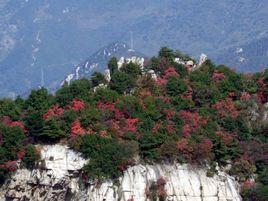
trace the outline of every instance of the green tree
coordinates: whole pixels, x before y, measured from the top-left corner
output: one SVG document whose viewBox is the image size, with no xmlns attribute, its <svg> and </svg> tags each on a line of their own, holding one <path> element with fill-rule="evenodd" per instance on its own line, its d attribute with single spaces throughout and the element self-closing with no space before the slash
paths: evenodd
<svg viewBox="0 0 268 201">
<path fill-rule="evenodd" d="M 173 65 L 175 69 L 179 74 L 181 78 L 183 78 L 188 75 L 188 72 L 185 66 L 176 62 L 173 62 Z"/>
<path fill-rule="evenodd" d="M 26 106 L 28 109 L 31 108 L 37 111 L 45 111 L 52 105 L 53 97 L 48 93 L 47 89 L 43 88 L 36 90 L 32 90 L 27 100 L 26 101 Z"/>
<path fill-rule="evenodd" d="M 91 92 L 92 86 L 90 81 L 86 79 L 82 79 L 72 82 L 70 85 L 66 84 L 56 92 L 56 102 L 60 104 L 61 106 L 65 106 L 71 102 L 74 98 L 78 98 L 85 101 L 89 101 L 89 99 Z"/>
<path fill-rule="evenodd" d="M 14 120 L 19 120 L 22 113 L 22 110 L 23 106 L 18 104 L 16 104 L 16 102 L 10 99 L 4 99 L 0 100 L 0 117 L 7 116 L 11 117 Z"/>
<path fill-rule="evenodd" d="M 117 142 L 115 139 L 108 138 L 104 138 L 96 135 L 84 135 L 82 138 L 80 147 L 78 149 L 82 152 L 85 157 L 90 158 L 90 160 L 87 165 L 83 169 L 88 176 L 92 179 L 115 179 L 119 177 L 122 173 L 119 168 L 127 164 L 128 161 L 132 159 L 137 149 L 135 144 L 131 143 L 125 144 Z"/>
<path fill-rule="evenodd" d="M 192 58 L 187 54 L 186 54 L 179 50 L 177 50 L 173 53 L 174 57 L 182 59 L 184 61 L 186 61 L 191 60 L 195 62 L 193 58 Z"/>
<path fill-rule="evenodd" d="M 135 79 L 140 75 L 141 75 L 142 71 L 141 73 L 141 67 L 139 65 L 132 62 L 128 63 L 123 64 L 122 68 L 120 70 L 131 76 Z"/>
<path fill-rule="evenodd" d="M 30 109 L 29 108 L 28 113 L 24 120 L 26 126 L 31 136 L 35 138 L 35 139 L 39 139 L 41 133 L 42 133 L 45 121 L 44 120 L 43 115 L 44 114 L 39 111 L 36 111 L 32 109 Z"/>
<path fill-rule="evenodd" d="M 167 92 L 170 96 L 177 96 L 187 91 L 187 86 L 183 80 L 181 78 L 177 77 L 170 77 L 168 81 L 166 86 Z"/>
<path fill-rule="evenodd" d="M 133 89 L 135 85 L 135 81 L 133 77 L 123 72 L 118 71 L 113 74 L 111 78 L 110 85 L 111 89 L 112 89 L 118 92 L 119 94 L 128 93 Z"/>
<path fill-rule="evenodd" d="M 35 166 L 36 162 L 40 159 L 40 155 L 38 154 L 34 145 L 29 144 L 29 145 L 26 146 L 25 150 L 25 154 L 23 158 L 22 157 L 22 161 L 27 168 L 31 169 Z"/>
<path fill-rule="evenodd" d="M 58 122 L 53 118 L 49 118 L 51 119 L 46 120 L 43 129 L 42 134 L 41 132 L 40 136 L 42 140 L 50 141 L 54 141 L 66 136 L 66 134 L 62 131 L 60 126 Z"/>
<path fill-rule="evenodd" d="M 16 126 L 17 127 L 10 127 L 2 125 L 0 125 L 0 165 L 2 165 L 9 161 L 13 161 L 17 160 L 17 153 L 22 150 L 23 146 L 23 142 L 25 141 L 26 137 L 23 131 L 20 127 Z M 4 182 L 6 177 L 8 173 L 8 170 L 0 167 L 0 185 Z"/>
<path fill-rule="evenodd" d="M 116 57 L 112 57 L 109 61 L 108 64 L 108 68 L 110 71 L 110 73 L 111 75 L 115 73 L 118 69 L 118 61 Z"/>
<path fill-rule="evenodd" d="M 159 54 L 159 57 L 165 58 L 169 60 L 171 63 L 174 59 L 174 54 L 173 50 L 167 47 L 162 47 L 160 50 L 158 56 Z"/>
<path fill-rule="evenodd" d="M 107 82 L 103 74 L 99 72 L 94 72 L 92 75 L 91 80 L 93 88 L 94 87 L 98 86 L 99 84 L 103 84 L 107 83 Z"/>
</svg>

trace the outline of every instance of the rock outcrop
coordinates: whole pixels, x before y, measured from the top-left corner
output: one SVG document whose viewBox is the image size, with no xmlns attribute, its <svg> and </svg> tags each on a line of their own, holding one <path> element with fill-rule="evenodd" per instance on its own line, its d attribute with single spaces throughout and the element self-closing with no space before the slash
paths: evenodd
<svg viewBox="0 0 268 201">
<path fill-rule="evenodd" d="M 52 145 L 41 147 L 41 155 L 42 161 L 39 168 L 33 170 L 19 169 L 8 182 L 0 188 L 0 201 L 8 200 L 25 201 L 23 200 L 44 201 L 59 201 L 68 200 L 95 201 L 133 201 L 144 201 L 148 200 L 146 190 L 151 184 L 161 178 L 165 180 L 166 201 L 241 201 L 239 194 L 238 185 L 233 178 L 222 172 L 220 172 L 213 177 L 207 177 L 205 169 L 196 169 L 190 166 L 177 164 L 173 165 L 137 165 L 126 170 L 117 184 L 110 181 L 105 182 L 101 184 L 96 184 L 89 182 L 85 184 L 79 176 L 79 171 L 87 161 L 78 154 L 68 149 L 68 147 L 60 145 Z"/>
</svg>

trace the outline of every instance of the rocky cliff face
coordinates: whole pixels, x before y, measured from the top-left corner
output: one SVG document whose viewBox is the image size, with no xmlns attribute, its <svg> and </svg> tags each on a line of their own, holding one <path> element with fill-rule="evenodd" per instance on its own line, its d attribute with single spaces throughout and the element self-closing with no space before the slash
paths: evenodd
<svg viewBox="0 0 268 201">
<path fill-rule="evenodd" d="M 238 185 L 233 178 L 222 172 L 212 177 L 207 177 L 205 169 L 198 169 L 185 165 L 139 165 L 129 168 L 120 179 L 118 184 L 108 181 L 99 185 L 89 182 L 86 185 L 79 176 L 79 171 L 86 162 L 80 155 L 68 149 L 68 147 L 60 145 L 54 145 L 52 146 L 45 146 L 41 147 L 41 155 L 42 161 L 39 168 L 31 171 L 24 169 L 19 169 L 7 183 L 0 188 L 0 200 L 13 200 L 20 201 L 25 200 L 44 201 L 51 201 L 55 200 L 60 201 L 67 200 L 96 201 L 147 201 L 147 196 L 146 189 L 154 182 L 162 178 L 166 181 L 164 188 L 167 196 L 166 200 L 171 201 L 241 201 L 238 189 Z"/>
</svg>

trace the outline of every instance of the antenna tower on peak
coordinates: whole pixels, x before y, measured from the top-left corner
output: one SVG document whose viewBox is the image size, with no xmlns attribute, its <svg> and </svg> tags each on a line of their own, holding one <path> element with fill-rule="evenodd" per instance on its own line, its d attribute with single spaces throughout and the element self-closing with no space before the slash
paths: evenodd
<svg viewBox="0 0 268 201">
<path fill-rule="evenodd" d="M 130 51 L 134 51 L 134 46 L 133 37 L 133 33 L 134 32 L 130 31 Z"/>
<path fill-rule="evenodd" d="M 41 83 L 40 83 L 42 88 L 43 87 L 44 87 L 45 84 L 44 81 L 45 83 L 44 78 L 44 74 L 43 67 L 41 67 Z"/>
</svg>

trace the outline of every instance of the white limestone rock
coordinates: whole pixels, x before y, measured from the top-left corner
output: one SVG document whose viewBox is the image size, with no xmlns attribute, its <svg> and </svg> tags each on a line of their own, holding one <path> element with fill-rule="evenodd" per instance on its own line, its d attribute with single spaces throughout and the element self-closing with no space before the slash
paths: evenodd
<svg viewBox="0 0 268 201">
<path fill-rule="evenodd" d="M 104 72 L 104 76 L 107 81 L 110 82 L 111 78 L 110 70 L 108 69 L 107 68 Z"/>
<path fill-rule="evenodd" d="M 44 162 L 45 167 L 43 167 L 47 170 L 51 170 L 52 171 L 52 175 L 55 176 L 56 179 L 60 179 L 69 174 L 68 171 L 75 171 L 80 169 L 86 164 L 87 160 L 83 159 L 79 154 L 71 150 L 66 146 L 55 144 L 57 145 L 53 145 L 43 146 L 41 150 L 41 158 Z"/>
<path fill-rule="evenodd" d="M 150 75 L 153 80 L 157 80 L 157 76 L 154 70 L 149 70 L 147 73 Z"/>
<path fill-rule="evenodd" d="M 190 60 L 186 62 L 186 66 L 193 67 L 194 66 L 194 62 L 191 60 Z"/>
<path fill-rule="evenodd" d="M 206 62 L 208 58 L 207 55 L 206 55 L 202 53 L 200 56 L 199 63 L 198 62 L 198 67 L 199 67 L 204 63 Z"/>
<path fill-rule="evenodd" d="M 241 201 L 239 194 L 239 187 L 236 181 L 225 173 L 221 172 L 212 178 L 206 176 L 206 169 L 193 168 L 192 166 L 175 164 L 173 165 L 137 165 L 129 168 L 125 171 L 123 176 L 119 180 L 119 184 L 115 184 L 111 181 L 107 181 L 97 186 L 90 183 L 84 184 L 78 175 L 73 174 L 73 172 L 78 172 L 87 161 L 80 156 L 79 154 L 69 150 L 67 146 L 59 145 L 41 146 L 41 157 L 43 161 L 43 167 L 31 171 L 24 169 L 19 169 L 7 183 L 0 188 L 0 201 L 8 199 L 21 201 L 25 200 L 42 201 L 58 201 L 71 200 L 94 201 L 128 201 L 131 197 L 136 201 L 147 201 L 145 190 L 150 184 L 160 178 L 164 178 L 166 182 L 165 189 L 167 193 L 167 201 L 231 201 Z"/>
<path fill-rule="evenodd" d="M 118 69 L 120 69 L 123 65 L 124 63 L 128 63 L 132 62 L 139 65 L 141 68 L 142 70 L 144 67 L 144 63 L 145 59 L 143 57 L 139 57 L 133 56 L 128 58 L 122 57 L 120 58 L 117 64 L 118 64 Z"/>
</svg>

